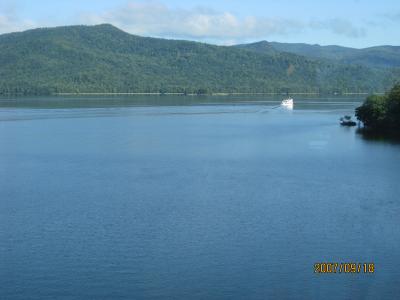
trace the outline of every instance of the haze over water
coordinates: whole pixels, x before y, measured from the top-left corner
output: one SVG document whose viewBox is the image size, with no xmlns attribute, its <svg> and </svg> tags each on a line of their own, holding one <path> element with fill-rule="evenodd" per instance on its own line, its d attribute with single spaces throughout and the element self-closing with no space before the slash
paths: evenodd
<svg viewBox="0 0 400 300">
<path fill-rule="evenodd" d="M 9 299 L 289 299 L 393 299 L 400 294 L 399 278 L 400 252 L 400 201 L 400 144 L 382 141 L 366 140 L 351 128 L 339 127 L 339 118 L 345 114 L 352 114 L 363 98 L 334 98 L 328 99 L 296 97 L 293 112 L 279 107 L 280 98 L 240 96 L 220 97 L 147 96 L 143 97 L 108 97 L 0 99 L 0 299 Z M 374 274 L 314 274 L 314 264 L 318 262 L 374 262 L 376 270 Z"/>
</svg>

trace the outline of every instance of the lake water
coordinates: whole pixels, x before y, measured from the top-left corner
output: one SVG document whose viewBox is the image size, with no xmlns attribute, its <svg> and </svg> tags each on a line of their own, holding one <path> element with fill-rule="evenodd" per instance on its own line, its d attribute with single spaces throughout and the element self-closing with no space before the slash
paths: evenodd
<svg viewBox="0 0 400 300">
<path fill-rule="evenodd" d="M 400 144 L 366 140 L 351 128 L 340 127 L 337 119 L 347 113 L 352 114 L 362 98 L 318 98 L 296 97 L 293 112 L 278 107 L 280 99 L 259 96 L 209 97 L 157 96 L 137 97 L 92 97 L 0 99 L 0 299 L 340 299 L 397 299 L 400 294 Z M 374 274 L 315 274 L 313 265 L 318 262 L 338 262 L 375 263 Z"/>
</svg>

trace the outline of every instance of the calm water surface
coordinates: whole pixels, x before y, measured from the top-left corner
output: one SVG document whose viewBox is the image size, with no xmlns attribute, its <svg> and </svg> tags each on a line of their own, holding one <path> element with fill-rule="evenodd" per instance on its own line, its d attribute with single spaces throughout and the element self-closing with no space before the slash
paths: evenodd
<svg viewBox="0 0 400 300">
<path fill-rule="evenodd" d="M 400 144 L 365 140 L 352 129 L 338 126 L 338 117 L 351 112 L 363 99 L 351 98 L 296 98 L 295 110 L 289 111 L 277 107 L 280 99 L 242 96 L 230 97 L 115 97 L 0 99 L 0 299 L 321 299 L 397 299 L 400 295 Z M 375 274 L 314 274 L 314 263 L 321 262 L 375 262 Z"/>
</svg>

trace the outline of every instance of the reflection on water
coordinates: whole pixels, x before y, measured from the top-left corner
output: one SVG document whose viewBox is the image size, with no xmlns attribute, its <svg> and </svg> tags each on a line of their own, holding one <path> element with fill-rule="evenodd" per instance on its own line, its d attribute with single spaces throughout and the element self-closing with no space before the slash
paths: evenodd
<svg viewBox="0 0 400 300">
<path fill-rule="evenodd" d="M 391 144 L 400 144 L 400 133 L 394 132 L 377 132 L 365 129 L 366 128 L 359 128 L 355 131 L 360 137 L 367 141 L 376 142 L 386 143 Z"/>
<path fill-rule="evenodd" d="M 294 110 L 288 111 L 278 107 L 281 100 L 262 97 L 197 97 L 148 96 L 113 98 L 57 98 L 1 100 L 0 119 L 0 299 L 323 299 L 395 299 L 400 293 L 398 282 L 400 259 L 400 201 L 400 145 L 369 142 L 357 135 L 354 128 L 345 128 L 339 125 L 339 118 L 345 114 L 351 114 L 362 99 L 341 99 L 295 98 Z M 343 274 L 315 275 L 313 265 L 317 262 L 375 262 L 376 274 Z"/>
<path fill-rule="evenodd" d="M 152 95 L 128 96 L 68 96 L 38 97 L 0 98 L 0 121 L 26 120 L 60 118 L 98 117 L 119 116 L 177 114 L 212 114 L 235 113 L 272 113 L 273 110 L 290 112 L 292 110 L 281 106 L 281 96 L 275 96 L 173 96 L 169 95 L 157 96 Z M 309 98 L 296 98 L 294 109 L 299 110 L 317 111 L 318 113 L 336 111 L 348 111 L 357 106 L 361 103 L 361 99 L 352 97 L 346 98 L 325 98 L 309 97 Z"/>
<path fill-rule="evenodd" d="M 272 106 L 280 105 L 283 96 L 265 96 L 261 95 L 253 96 L 240 95 L 224 96 L 203 96 L 149 95 L 138 95 L 134 96 L 128 95 L 124 96 L 58 96 L 36 97 L 0 97 L 0 108 L 94 108 L 117 107 L 144 106 L 176 106 L 199 105 L 219 105 L 230 104 L 228 105 L 242 104 L 267 105 Z M 316 96 L 312 96 L 306 97 L 302 96 L 294 99 L 295 105 L 300 108 L 341 107 L 347 107 L 357 105 L 361 103 L 363 99 L 356 97 L 346 97 L 320 98 Z"/>
</svg>

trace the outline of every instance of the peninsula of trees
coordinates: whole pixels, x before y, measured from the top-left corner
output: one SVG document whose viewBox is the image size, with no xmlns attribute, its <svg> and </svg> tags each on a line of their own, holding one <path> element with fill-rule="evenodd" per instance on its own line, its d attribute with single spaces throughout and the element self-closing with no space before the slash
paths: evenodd
<svg viewBox="0 0 400 300">
<path fill-rule="evenodd" d="M 362 105 L 356 109 L 356 115 L 359 120 L 363 122 L 366 130 L 378 133 L 400 136 L 400 84 L 396 84 L 386 95 L 370 95 Z"/>
</svg>

